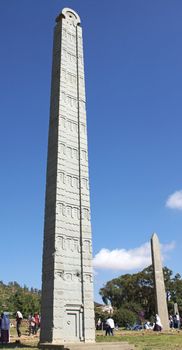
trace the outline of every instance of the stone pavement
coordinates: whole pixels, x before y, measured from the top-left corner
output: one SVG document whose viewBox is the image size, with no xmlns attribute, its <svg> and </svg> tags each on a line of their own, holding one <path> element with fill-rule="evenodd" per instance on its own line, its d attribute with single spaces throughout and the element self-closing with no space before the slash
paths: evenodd
<svg viewBox="0 0 182 350">
<path fill-rule="evenodd" d="M 85 344 L 86 343 L 80 344 L 67 344 L 63 345 L 49 344 L 40 344 L 40 348 L 52 350 L 134 350 L 135 348 L 135 346 L 127 343 L 128 342 L 101 342 L 103 343 Z"/>
</svg>

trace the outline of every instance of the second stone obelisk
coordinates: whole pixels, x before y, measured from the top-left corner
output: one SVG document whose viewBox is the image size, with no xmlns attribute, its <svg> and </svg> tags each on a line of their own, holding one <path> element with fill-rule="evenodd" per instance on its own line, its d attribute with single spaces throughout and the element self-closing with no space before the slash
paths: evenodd
<svg viewBox="0 0 182 350">
<path fill-rule="evenodd" d="M 158 237 L 156 233 L 154 233 L 151 238 L 151 244 L 152 260 L 154 276 L 155 300 L 156 313 L 158 314 L 161 320 L 161 322 L 163 326 L 163 330 L 168 330 L 169 328 L 169 322 L 167 304 L 166 292 L 165 289 L 163 272 L 161 258 L 160 249 L 160 245 Z"/>
</svg>

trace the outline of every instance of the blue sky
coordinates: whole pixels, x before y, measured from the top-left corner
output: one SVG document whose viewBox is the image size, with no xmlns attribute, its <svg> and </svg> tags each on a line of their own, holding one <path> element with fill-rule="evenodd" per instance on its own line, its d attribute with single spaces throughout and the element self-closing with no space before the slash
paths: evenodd
<svg viewBox="0 0 182 350">
<path fill-rule="evenodd" d="M 1 51 L 0 78 L 0 114 L 1 118 L 0 139 L 1 172 L 0 191 L 1 272 L 0 279 L 6 282 L 15 280 L 21 284 L 40 288 L 41 274 L 45 182 L 49 112 L 52 45 L 52 37 L 55 18 L 63 7 L 70 7 L 79 13 L 82 21 L 84 43 L 88 129 L 93 244 L 95 271 L 95 300 L 99 300 L 98 291 L 105 281 L 127 272 L 134 272 L 143 268 L 150 260 L 149 240 L 153 232 L 157 232 L 162 245 L 162 250 L 165 264 L 175 272 L 182 273 L 180 262 L 182 247 L 182 168 L 181 156 L 182 142 L 181 132 L 182 128 L 182 24 L 181 20 L 182 4 L 180 0 L 139 1 L 129 0 L 67 0 L 0 0 L 0 29 Z"/>
</svg>

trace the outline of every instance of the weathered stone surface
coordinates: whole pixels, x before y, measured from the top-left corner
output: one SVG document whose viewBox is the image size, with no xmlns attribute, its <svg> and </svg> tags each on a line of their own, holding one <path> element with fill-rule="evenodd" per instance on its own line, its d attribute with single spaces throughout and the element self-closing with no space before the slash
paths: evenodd
<svg viewBox="0 0 182 350">
<path fill-rule="evenodd" d="M 160 245 L 158 237 L 156 233 L 155 232 L 152 236 L 151 241 L 152 261 L 154 273 L 155 296 L 155 300 L 156 312 L 159 316 L 161 320 L 161 322 L 163 326 L 163 330 L 168 330 L 169 328 L 169 321 L 167 305 L 166 290 L 165 292 L 164 278 L 163 274 L 161 258 L 160 249 Z"/>
<path fill-rule="evenodd" d="M 92 249 L 90 210 L 89 185 L 87 137 L 84 74 L 82 34 L 79 16 L 73 10 L 65 8 L 57 18 L 54 34 L 52 76 L 49 136 L 47 168 L 44 236 L 43 259 L 42 290 L 41 331 L 41 342 L 59 343 L 84 341 L 89 342 L 95 342 L 94 308 L 93 303 Z"/>
</svg>

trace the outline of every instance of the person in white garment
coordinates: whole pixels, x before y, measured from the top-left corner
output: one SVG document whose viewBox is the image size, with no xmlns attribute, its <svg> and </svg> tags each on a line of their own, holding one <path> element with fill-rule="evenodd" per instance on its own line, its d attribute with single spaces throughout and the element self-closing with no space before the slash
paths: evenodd
<svg viewBox="0 0 182 350">
<path fill-rule="evenodd" d="M 114 332 L 114 326 L 115 328 L 114 324 L 114 320 L 110 317 L 106 320 L 106 337 L 108 333 L 108 335 L 112 335 L 113 337 L 114 333 L 113 330 Z"/>
<path fill-rule="evenodd" d="M 175 324 L 177 329 L 180 329 L 180 317 L 178 312 L 176 312 L 175 319 Z"/>
<path fill-rule="evenodd" d="M 161 331 L 163 327 L 159 316 L 157 313 L 155 316 L 155 324 L 153 330 L 156 331 Z"/>
<path fill-rule="evenodd" d="M 16 316 L 16 326 L 18 337 L 21 337 L 21 332 L 20 328 L 23 317 L 21 312 L 19 311 L 17 311 Z"/>
</svg>

